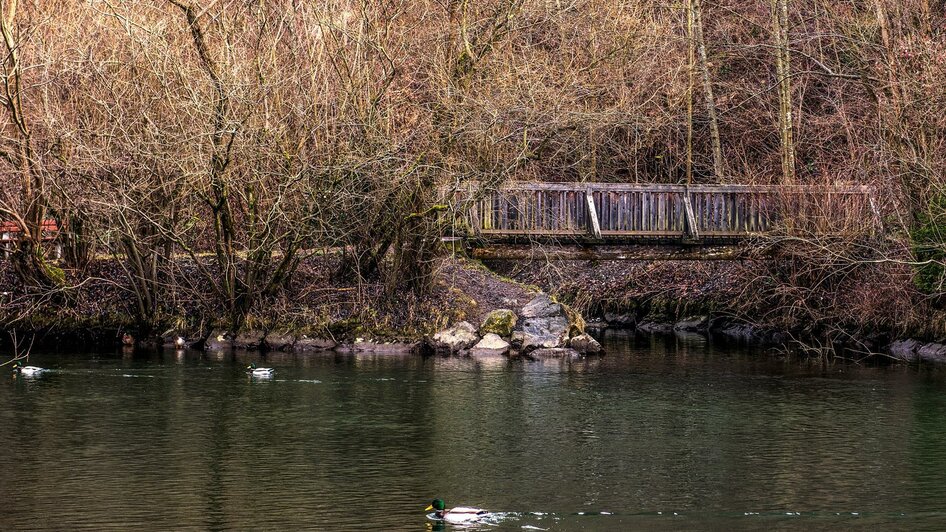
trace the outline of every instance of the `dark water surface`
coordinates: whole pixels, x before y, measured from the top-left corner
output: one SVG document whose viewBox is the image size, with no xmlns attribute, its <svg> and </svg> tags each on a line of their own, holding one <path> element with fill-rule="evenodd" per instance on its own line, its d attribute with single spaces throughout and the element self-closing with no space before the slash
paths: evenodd
<svg viewBox="0 0 946 532">
<path fill-rule="evenodd" d="M 199 529 L 429 530 L 423 509 L 434 496 L 444 498 L 448 505 L 477 505 L 503 513 L 480 530 L 817 529 L 946 529 L 946 371 L 925 367 L 872 367 L 781 358 L 763 350 L 706 346 L 704 341 L 614 334 L 606 338 L 607 357 L 571 363 L 352 355 L 267 356 L 263 362 L 278 368 L 275 380 L 251 382 L 242 371 L 252 356 L 211 357 L 194 352 L 137 353 L 33 354 L 29 363 L 56 369 L 44 379 L 0 379 L 0 530 L 55 529 Z"/>
</svg>

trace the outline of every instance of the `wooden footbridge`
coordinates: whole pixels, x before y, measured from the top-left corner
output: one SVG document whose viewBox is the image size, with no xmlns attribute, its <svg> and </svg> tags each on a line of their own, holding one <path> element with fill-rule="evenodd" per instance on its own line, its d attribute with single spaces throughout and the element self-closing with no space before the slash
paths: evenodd
<svg viewBox="0 0 946 532">
<path fill-rule="evenodd" d="M 824 186 L 690 185 L 578 183 L 531 183 L 516 182 L 490 189 L 472 185 L 455 195 L 462 228 L 480 256 L 519 258 L 522 254 L 515 245 L 554 244 L 560 248 L 582 249 L 574 258 L 600 258 L 601 248 L 617 246 L 617 256 L 632 246 L 730 246 L 768 235 L 859 235 L 876 231 L 879 227 L 880 216 L 869 186 Z M 587 250 L 597 248 L 593 255 Z"/>
</svg>

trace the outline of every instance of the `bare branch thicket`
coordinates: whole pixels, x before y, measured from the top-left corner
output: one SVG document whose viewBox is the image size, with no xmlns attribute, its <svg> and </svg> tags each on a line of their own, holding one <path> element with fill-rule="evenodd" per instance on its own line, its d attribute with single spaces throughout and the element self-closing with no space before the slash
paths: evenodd
<svg viewBox="0 0 946 532">
<path fill-rule="evenodd" d="M 183 316 L 226 316 L 223 325 L 234 329 L 275 298 L 293 294 L 293 273 L 310 254 L 341 247 L 357 303 L 367 304 L 381 285 L 389 299 L 430 287 L 437 267 L 439 235 L 448 228 L 440 188 L 478 182 L 493 188 L 510 179 L 560 181 L 681 182 L 686 178 L 687 127 L 692 122 L 692 171 L 695 182 L 711 182 L 724 173 L 733 182 L 766 183 L 855 183 L 873 185 L 888 240 L 852 232 L 837 242 L 808 231 L 811 220 L 798 219 L 781 237 L 810 241 L 810 264 L 771 275 L 783 280 L 758 293 L 815 298 L 830 273 L 837 291 L 861 279 L 881 280 L 867 264 L 931 265 L 926 298 L 942 292 L 945 232 L 946 118 L 933 110 L 945 107 L 946 16 L 925 0 L 873 0 L 867 3 L 728 0 L 692 3 L 696 69 L 705 95 L 687 117 L 688 43 L 680 30 L 681 6 L 638 2 L 537 2 L 525 0 L 382 2 L 230 3 L 175 0 L 22 3 L 3 1 L 3 136 L 0 140 L 0 217 L 25 229 L 19 270 L 39 300 L 62 288 L 64 274 L 81 287 L 92 271 L 57 271 L 41 252 L 37 222 L 50 216 L 62 219 L 77 244 L 69 267 L 82 266 L 85 258 L 112 256 L 125 272 L 120 294 L 142 328 L 153 328 Z M 909 265 L 888 276 L 897 294 L 910 292 Z M 841 255 L 858 267 L 839 266 L 833 251 L 839 247 L 854 250 Z M 794 154 L 794 171 L 785 172 L 782 154 Z"/>
<path fill-rule="evenodd" d="M 27 285 L 42 290 L 59 288 L 65 285 L 64 273 L 47 259 L 43 243 L 44 237 L 43 224 L 47 217 L 49 202 L 46 169 L 42 160 L 49 156 L 43 141 L 51 139 L 35 138 L 33 121 L 37 121 L 39 112 L 33 102 L 39 95 L 29 93 L 31 88 L 28 80 L 24 79 L 26 70 L 43 66 L 31 64 L 29 57 L 24 58 L 23 50 L 36 35 L 37 29 L 16 0 L 4 0 L 0 5 L 0 33 L 3 43 L 0 67 L 0 104 L 3 108 L 2 135 L 0 142 L 0 172 L 7 177 L 0 182 L 0 219 L 10 220 L 20 231 L 13 260 L 18 277 Z"/>
</svg>

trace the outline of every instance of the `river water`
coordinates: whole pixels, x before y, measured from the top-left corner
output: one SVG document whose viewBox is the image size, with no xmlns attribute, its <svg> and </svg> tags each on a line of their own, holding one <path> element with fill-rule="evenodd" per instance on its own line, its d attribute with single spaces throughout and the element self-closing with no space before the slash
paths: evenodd
<svg viewBox="0 0 946 532">
<path fill-rule="evenodd" d="M 197 352 L 33 354 L 29 363 L 54 369 L 42 379 L 4 377 L 0 385 L 0 530 L 61 529 L 177 529 L 448 530 L 426 520 L 423 509 L 436 496 L 453 505 L 477 505 L 498 512 L 481 530 L 842 529 L 858 528 L 939 529 L 946 527 L 946 371 L 931 367 L 875 366 L 798 359 L 764 350 L 707 345 L 704 339 L 607 334 L 607 357 L 576 362 L 332 354 L 211 357 Z M 242 369 L 254 359 L 278 369 L 274 380 L 250 380 Z"/>
</svg>

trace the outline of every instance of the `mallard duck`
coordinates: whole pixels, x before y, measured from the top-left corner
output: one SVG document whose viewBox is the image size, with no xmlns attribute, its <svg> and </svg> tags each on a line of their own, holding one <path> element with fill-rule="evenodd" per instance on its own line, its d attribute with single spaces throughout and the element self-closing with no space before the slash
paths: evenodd
<svg viewBox="0 0 946 532">
<path fill-rule="evenodd" d="M 175 339 L 174 343 L 177 348 L 182 348 L 186 347 L 186 341 L 184 337 L 180 336 L 179 336 Z"/>
<path fill-rule="evenodd" d="M 32 366 L 23 366 L 21 361 L 16 361 L 13 367 L 14 374 L 22 375 L 27 376 L 35 376 L 40 374 L 46 371 L 46 369 L 38 367 Z"/>
<path fill-rule="evenodd" d="M 246 372 L 247 374 L 253 377 L 265 378 L 273 376 L 275 372 L 275 368 L 261 368 L 257 367 L 255 363 L 252 363 L 247 367 Z"/>
<path fill-rule="evenodd" d="M 446 511 L 444 501 L 440 499 L 434 499 L 425 511 L 435 510 L 427 516 L 431 519 L 440 520 L 450 523 L 458 524 L 475 522 L 490 516 L 490 512 L 479 508 L 469 507 L 456 507 Z"/>
</svg>

